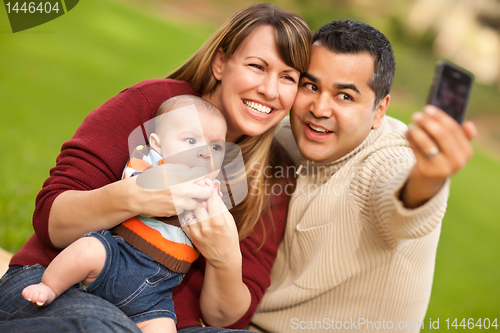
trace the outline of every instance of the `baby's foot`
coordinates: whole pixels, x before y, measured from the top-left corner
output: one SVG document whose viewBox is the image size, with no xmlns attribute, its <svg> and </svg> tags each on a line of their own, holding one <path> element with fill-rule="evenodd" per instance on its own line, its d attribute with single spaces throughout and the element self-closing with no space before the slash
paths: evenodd
<svg viewBox="0 0 500 333">
<path fill-rule="evenodd" d="M 35 305 L 42 307 L 50 304 L 56 297 L 55 292 L 48 286 L 42 282 L 38 284 L 31 285 L 23 289 L 22 294 L 23 297 Z"/>
</svg>

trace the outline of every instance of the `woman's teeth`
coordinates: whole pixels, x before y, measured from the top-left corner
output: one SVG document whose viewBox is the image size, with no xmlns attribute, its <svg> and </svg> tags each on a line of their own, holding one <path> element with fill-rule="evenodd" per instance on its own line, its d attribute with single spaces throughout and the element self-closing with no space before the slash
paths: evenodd
<svg viewBox="0 0 500 333">
<path fill-rule="evenodd" d="M 266 114 L 269 114 L 272 110 L 272 108 L 265 106 L 254 102 L 243 100 L 244 104 L 252 110 L 255 111 Z"/>
</svg>

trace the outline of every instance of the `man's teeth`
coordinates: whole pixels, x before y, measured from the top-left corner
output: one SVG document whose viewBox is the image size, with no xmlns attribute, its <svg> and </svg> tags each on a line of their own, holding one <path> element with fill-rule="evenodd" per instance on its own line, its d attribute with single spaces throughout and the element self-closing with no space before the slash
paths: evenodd
<svg viewBox="0 0 500 333">
<path fill-rule="evenodd" d="M 269 114 L 272 110 L 272 108 L 266 106 L 253 102 L 244 100 L 244 104 L 248 107 L 255 111 L 266 114 Z"/>
<path fill-rule="evenodd" d="M 317 127 L 313 126 L 315 125 L 309 124 L 309 127 L 315 131 L 323 133 L 325 133 L 330 132 L 322 128 Z"/>
</svg>

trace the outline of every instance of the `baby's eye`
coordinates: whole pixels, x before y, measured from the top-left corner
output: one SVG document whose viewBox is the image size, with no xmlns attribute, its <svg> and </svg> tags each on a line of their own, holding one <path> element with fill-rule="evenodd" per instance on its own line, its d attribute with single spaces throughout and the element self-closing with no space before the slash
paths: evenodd
<svg viewBox="0 0 500 333">
<path fill-rule="evenodd" d="M 221 151 L 223 149 L 221 145 L 217 144 L 214 144 L 210 147 L 215 151 Z"/>
<path fill-rule="evenodd" d="M 185 142 L 191 145 L 193 145 L 197 143 L 196 140 L 197 139 L 192 138 L 188 138 L 184 140 L 186 141 Z"/>
</svg>

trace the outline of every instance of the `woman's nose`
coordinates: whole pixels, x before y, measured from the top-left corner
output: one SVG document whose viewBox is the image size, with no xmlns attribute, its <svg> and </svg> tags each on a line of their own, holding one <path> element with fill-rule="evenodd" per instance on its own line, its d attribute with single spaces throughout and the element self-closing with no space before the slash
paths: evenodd
<svg viewBox="0 0 500 333">
<path fill-rule="evenodd" d="M 267 75 L 263 80 L 259 86 L 257 90 L 257 91 L 265 96 L 268 100 L 272 100 L 278 98 L 279 96 L 278 82 L 278 78 L 270 75 Z"/>
</svg>

